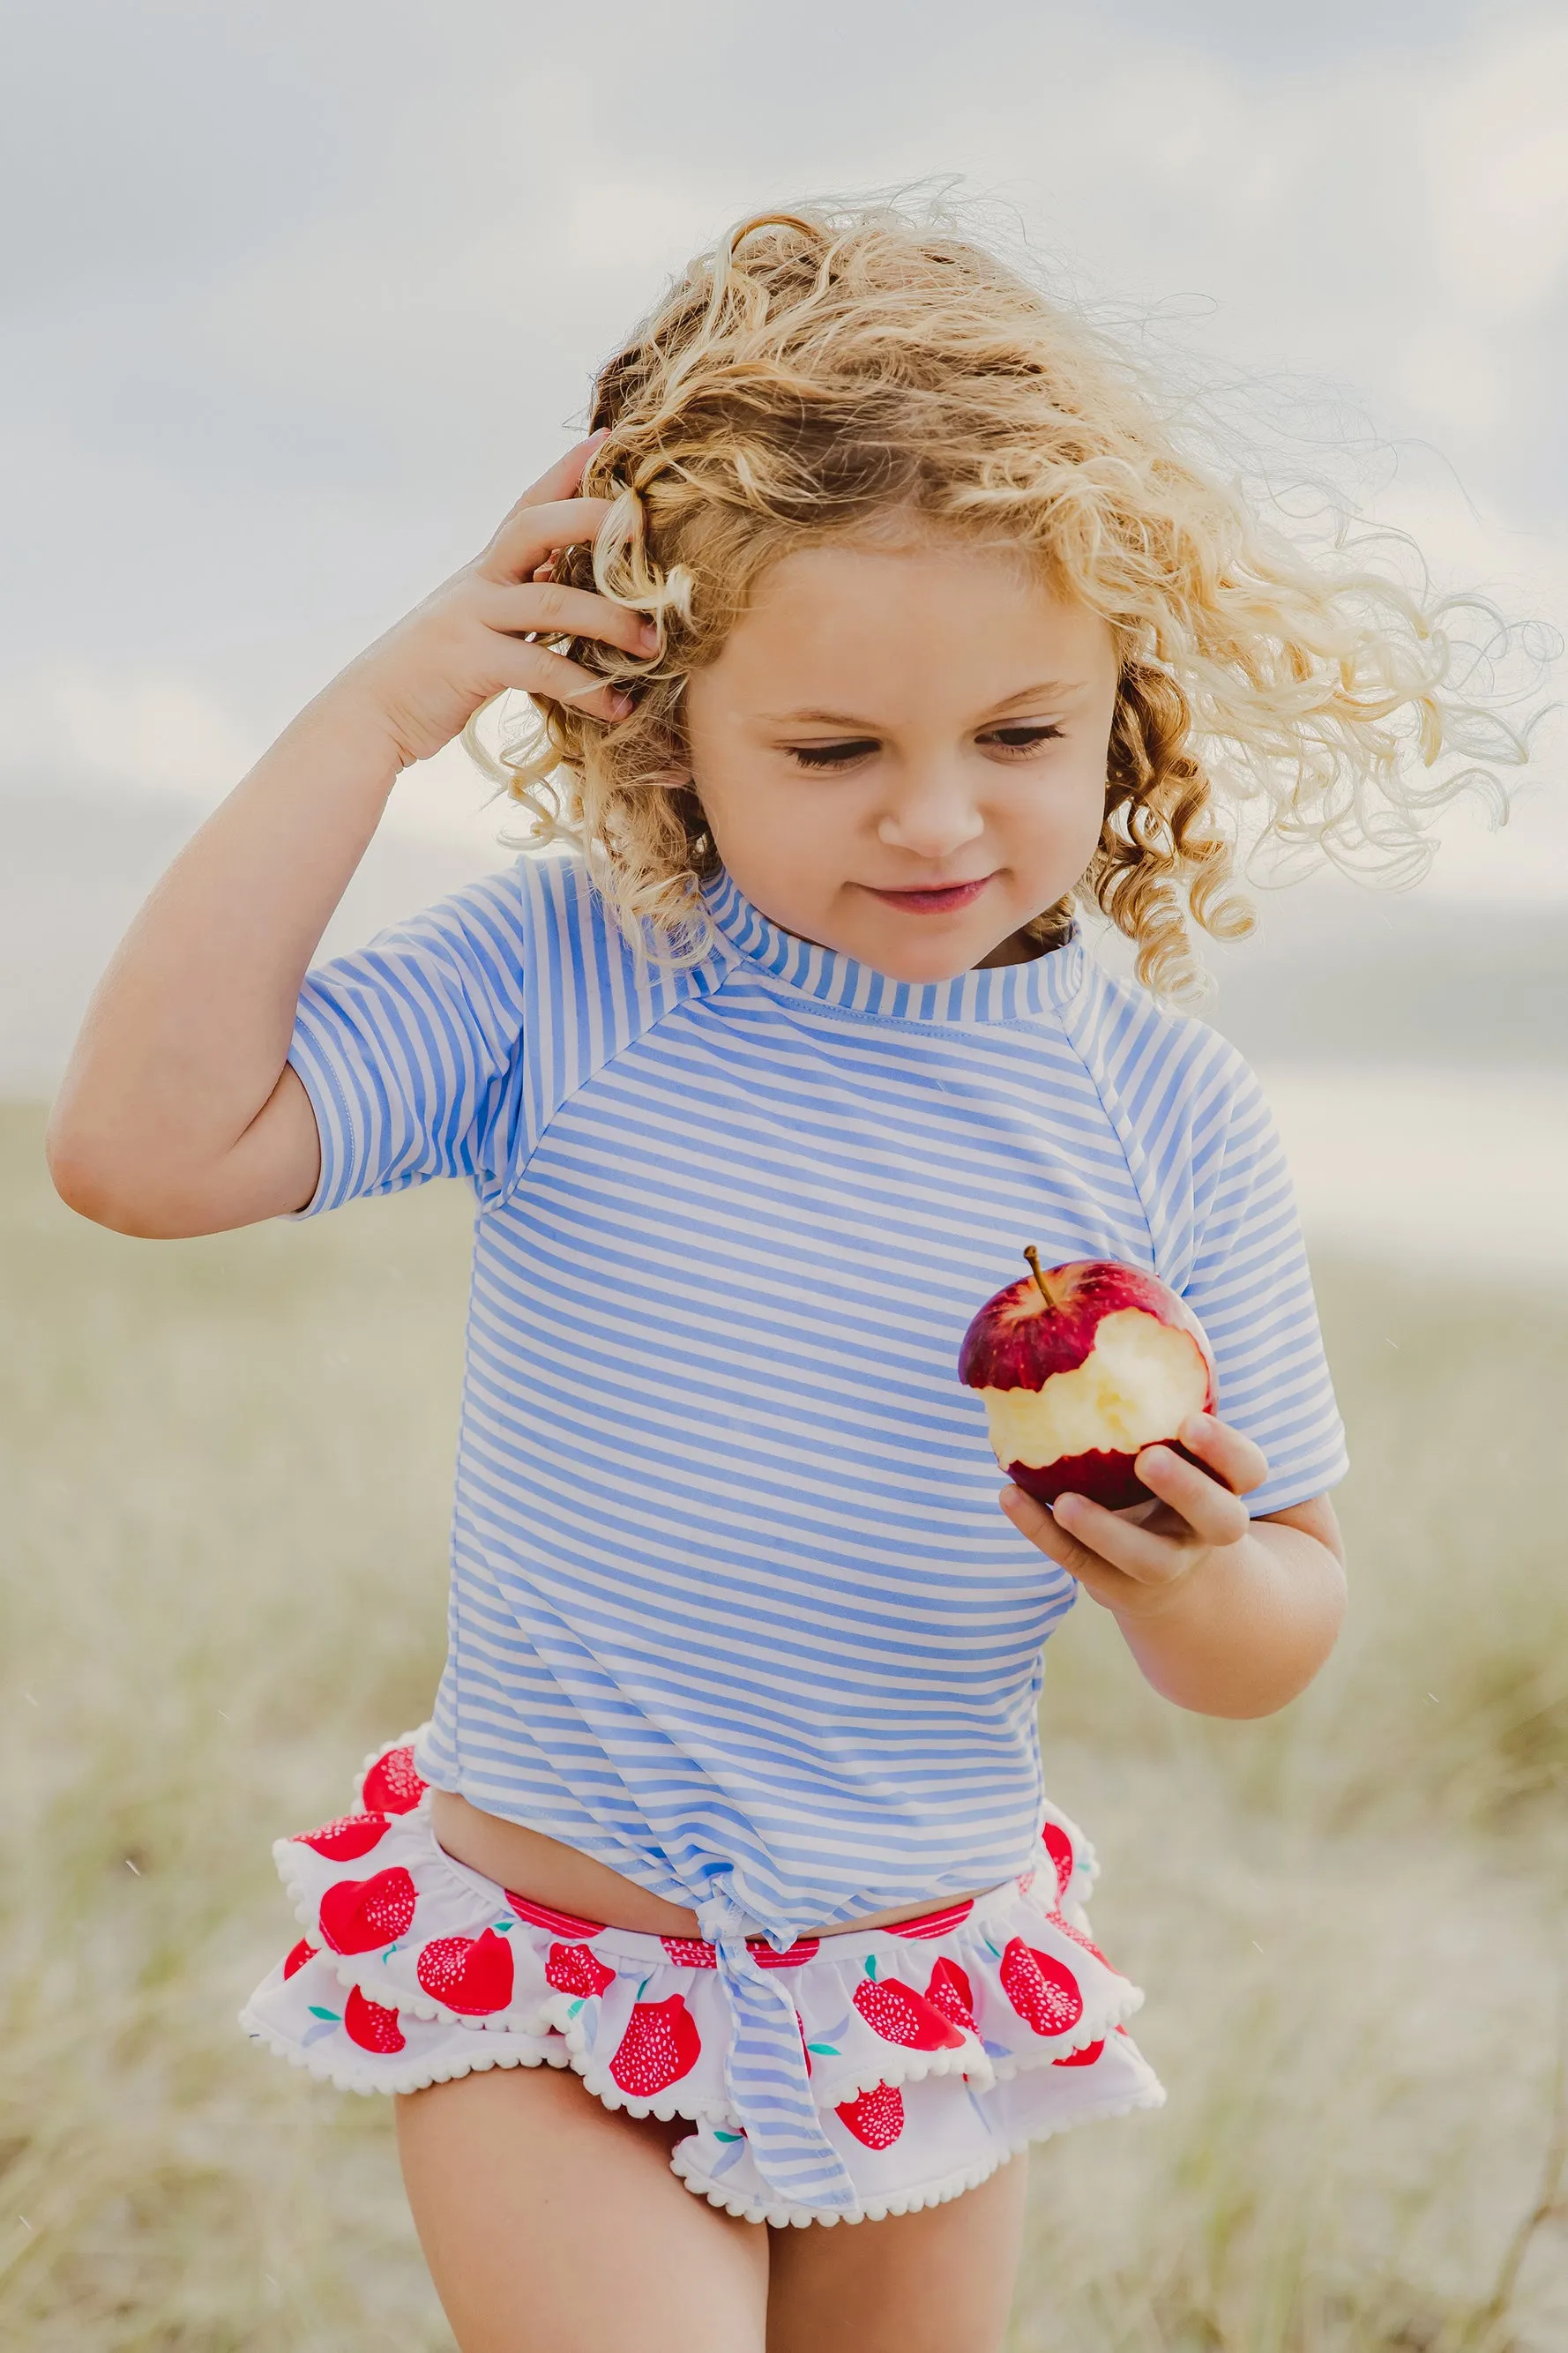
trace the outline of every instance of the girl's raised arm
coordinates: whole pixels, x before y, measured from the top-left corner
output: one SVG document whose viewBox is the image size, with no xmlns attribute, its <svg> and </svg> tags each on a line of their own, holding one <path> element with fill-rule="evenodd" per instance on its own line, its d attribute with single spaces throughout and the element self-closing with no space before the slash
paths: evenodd
<svg viewBox="0 0 1568 2353">
<path fill-rule="evenodd" d="M 375 830 L 398 773 L 448 743 L 484 702 L 506 688 L 570 702 L 609 720 L 626 707 L 605 681 L 533 640 L 534 633 L 585 635 L 646 656 L 656 636 L 638 613 L 536 576 L 559 548 L 593 540 L 609 510 L 605 501 L 574 497 L 598 435 L 576 448 L 520 500 L 485 550 L 334 679 L 294 721 L 181 853 L 142 909 L 93 997 L 49 1124 L 49 1166 L 60 1196 L 85 1217 L 126 1233 L 162 1239 L 231 1229 L 301 1208 L 315 1188 L 320 1146 L 308 1095 L 287 1060 L 300 987 L 320 938 Z"/>
</svg>

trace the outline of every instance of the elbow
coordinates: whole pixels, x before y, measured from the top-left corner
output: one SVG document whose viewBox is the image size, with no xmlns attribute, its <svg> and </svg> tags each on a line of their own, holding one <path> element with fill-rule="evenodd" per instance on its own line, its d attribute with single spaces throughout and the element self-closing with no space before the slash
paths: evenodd
<svg viewBox="0 0 1568 2353">
<path fill-rule="evenodd" d="M 45 1151 L 47 1167 L 58 1197 L 74 1212 L 96 1223 L 112 1222 L 105 1213 L 107 1203 L 99 1155 L 79 1128 L 57 1103 L 46 1128 Z"/>
<path fill-rule="evenodd" d="M 1334 1651 L 1343 1623 L 1346 1592 L 1342 1564 L 1334 1557 L 1332 1577 L 1326 1577 L 1322 1609 L 1314 1624 L 1303 1630 L 1300 1641 L 1289 1654 L 1276 1662 L 1273 1674 L 1226 1694 L 1217 1704 L 1210 1700 L 1200 1712 L 1236 1721 L 1257 1721 L 1278 1715 L 1301 1696 L 1316 1680 Z"/>
<path fill-rule="evenodd" d="M 79 1121 L 58 1104 L 46 1130 L 45 1151 L 48 1173 L 59 1199 L 78 1216 L 116 1232 L 137 1239 L 176 1239 L 185 1229 L 169 1217 L 169 1204 L 154 1198 L 149 1189 L 138 1187 L 123 1155 L 104 1138 L 96 1136 Z"/>
</svg>

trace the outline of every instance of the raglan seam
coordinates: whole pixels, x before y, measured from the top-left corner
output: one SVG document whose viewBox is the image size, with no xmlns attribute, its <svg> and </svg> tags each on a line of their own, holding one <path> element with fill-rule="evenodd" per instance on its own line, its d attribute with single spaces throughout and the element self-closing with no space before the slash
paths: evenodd
<svg viewBox="0 0 1568 2353">
<path fill-rule="evenodd" d="M 651 1036 L 667 1018 L 696 998 L 718 994 L 742 956 L 731 944 L 716 934 L 714 946 L 702 961 L 674 973 L 668 1000 L 618 1037 L 599 1060 L 584 1069 L 552 1103 L 494 1197 L 479 1194 L 479 1206 L 480 1217 L 501 1213 L 514 1202 L 532 1163 L 563 1113 L 595 1080 L 613 1067 L 627 1050 Z M 554 862 L 571 873 L 578 893 L 579 906 L 589 909 L 605 904 L 584 863 L 563 856 Z M 521 858 L 518 861 L 520 897 L 530 938 L 538 923 L 538 910 L 529 905 L 521 877 Z M 613 954 L 618 944 L 613 915 L 609 917 L 605 944 Z M 516 1059 L 525 1056 L 530 1043 L 525 1026 L 520 1028 Z M 536 984 L 539 964 L 524 963 L 524 985 Z M 546 1007 L 542 996 L 536 1001 L 552 1019 L 561 1011 L 553 999 Z M 628 952 L 627 964 L 636 970 L 636 957 Z"/>
<path fill-rule="evenodd" d="M 1142 1213 L 1149 1238 L 1151 1261 L 1156 1274 L 1161 1274 L 1156 1210 L 1158 1203 L 1151 1198 L 1154 1179 L 1140 1148 L 1137 1156 L 1144 1161 L 1145 1174 L 1141 1177 L 1130 1139 L 1135 1143 L 1135 1130 L 1118 1092 L 1110 1086 L 1109 1076 L 1097 1070 L 1064 1006 L 1060 1008 L 1062 1030 L 1118 1143 L 1130 1180 Z M 1089 974 L 1072 999 L 1074 1012 L 1106 986 L 1106 976 L 1096 966 L 1091 976 L 1100 987 L 1091 992 Z"/>
</svg>

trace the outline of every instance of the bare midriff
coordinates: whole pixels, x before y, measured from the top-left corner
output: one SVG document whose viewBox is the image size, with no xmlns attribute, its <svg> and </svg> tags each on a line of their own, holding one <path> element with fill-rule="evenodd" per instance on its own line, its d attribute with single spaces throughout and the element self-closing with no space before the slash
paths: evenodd
<svg viewBox="0 0 1568 2353">
<path fill-rule="evenodd" d="M 455 1859 L 505 1887 L 547 1908 L 633 1932 L 692 1938 L 700 1935 L 696 1913 L 654 1895 L 596 1860 L 531 1829 L 476 1809 L 455 1792 L 431 1791 L 432 1827 L 438 1844 Z M 829 1929 L 802 1927 L 801 1934 L 833 1934 L 896 1924 L 965 1900 L 962 1895 L 947 1895 L 860 1916 Z"/>
</svg>

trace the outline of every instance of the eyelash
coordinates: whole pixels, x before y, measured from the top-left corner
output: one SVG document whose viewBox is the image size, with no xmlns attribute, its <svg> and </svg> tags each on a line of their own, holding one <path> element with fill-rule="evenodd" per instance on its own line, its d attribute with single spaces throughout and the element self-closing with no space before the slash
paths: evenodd
<svg viewBox="0 0 1568 2353">
<path fill-rule="evenodd" d="M 802 767 L 821 772 L 843 769 L 879 748 L 876 739 L 847 739 L 842 743 L 819 745 L 789 747 L 790 756 Z M 1011 757 L 1026 756 L 1045 742 L 1061 739 L 1064 730 L 1054 724 L 999 728 L 978 739 L 982 742 L 991 741 Z"/>
</svg>

